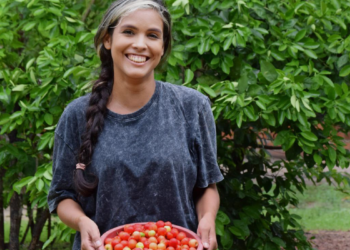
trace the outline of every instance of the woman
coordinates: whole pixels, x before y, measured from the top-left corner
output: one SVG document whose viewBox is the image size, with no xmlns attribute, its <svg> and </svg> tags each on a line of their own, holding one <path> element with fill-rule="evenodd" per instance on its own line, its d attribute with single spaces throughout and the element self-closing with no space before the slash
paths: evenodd
<svg viewBox="0 0 350 250">
<path fill-rule="evenodd" d="M 102 67 L 100 76 L 93 86 L 92 93 L 79 98 L 70 103 L 63 113 L 56 129 L 53 159 L 53 178 L 48 197 L 50 213 L 56 212 L 62 221 L 70 227 L 78 231 L 75 237 L 73 249 L 103 249 L 103 244 L 100 240 L 100 235 L 116 226 L 130 223 L 163 220 L 197 231 L 206 249 L 216 249 L 215 219 L 219 206 L 219 197 L 215 183 L 223 179 L 216 161 L 216 148 L 215 125 L 208 98 L 195 90 L 181 86 L 154 80 L 154 69 L 170 51 L 171 43 L 171 17 L 160 0 L 124 0 L 114 2 L 107 11 L 100 25 L 95 38 L 95 47 L 101 59 Z"/>
</svg>

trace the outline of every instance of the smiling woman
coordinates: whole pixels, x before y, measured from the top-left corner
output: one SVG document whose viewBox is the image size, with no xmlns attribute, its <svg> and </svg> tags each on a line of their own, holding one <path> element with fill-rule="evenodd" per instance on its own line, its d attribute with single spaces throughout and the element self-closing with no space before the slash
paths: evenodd
<svg viewBox="0 0 350 250">
<path fill-rule="evenodd" d="M 101 74 L 94 84 L 92 92 L 71 102 L 64 111 L 56 128 L 53 158 L 53 177 L 48 197 L 50 212 L 56 212 L 64 223 L 78 231 L 75 237 L 73 249 L 104 249 L 99 239 L 101 234 L 117 226 L 131 223 L 164 220 L 189 229 L 198 233 L 206 249 L 216 249 L 215 219 L 219 204 L 219 197 L 215 183 L 223 179 L 216 160 L 216 139 L 215 124 L 208 97 L 193 89 L 154 80 L 154 70 L 166 57 L 170 53 L 171 43 L 171 24 L 170 15 L 160 0 L 122 0 L 114 2 L 106 12 L 95 37 L 95 46 L 101 61 Z"/>
</svg>

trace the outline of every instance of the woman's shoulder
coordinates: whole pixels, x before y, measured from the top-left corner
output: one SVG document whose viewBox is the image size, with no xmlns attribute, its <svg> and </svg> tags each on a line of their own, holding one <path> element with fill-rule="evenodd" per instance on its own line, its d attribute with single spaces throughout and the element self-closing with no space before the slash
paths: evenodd
<svg viewBox="0 0 350 250">
<path fill-rule="evenodd" d="M 88 107 L 89 100 L 90 96 L 90 93 L 75 99 L 68 104 L 65 108 L 61 116 L 57 125 L 56 132 L 56 133 L 60 134 L 69 127 L 72 131 L 73 130 L 79 129 L 80 127 L 84 127 L 86 110 Z"/>
<path fill-rule="evenodd" d="M 178 100 L 179 102 L 187 107 L 191 106 L 192 107 L 201 108 L 205 103 L 209 101 L 209 98 L 205 95 L 198 91 L 192 88 L 186 86 L 173 84 L 168 82 L 164 82 L 160 81 L 163 86 L 164 86 L 164 90 L 172 97 Z"/>
</svg>

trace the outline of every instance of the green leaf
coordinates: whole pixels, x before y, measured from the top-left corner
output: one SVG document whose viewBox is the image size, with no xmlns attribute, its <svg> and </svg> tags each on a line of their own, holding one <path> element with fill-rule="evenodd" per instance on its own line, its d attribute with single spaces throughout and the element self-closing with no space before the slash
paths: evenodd
<svg viewBox="0 0 350 250">
<path fill-rule="evenodd" d="M 305 132 L 301 132 L 301 134 L 302 136 L 310 141 L 317 141 L 318 139 L 318 137 L 316 135 L 309 131 L 303 131 Z"/>
<path fill-rule="evenodd" d="M 27 176 L 29 177 L 25 177 L 19 181 L 15 182 L 13 186 L 13 190 L 17 192 L 19 195 L 20 193 L 20 192 L 23 186 L 24 186 L 31 182 L 33 178 L 36 178 L 32 176 Z"/>
<path fill-rule="evenodd" d="M 306 34 L 307 30 L 305 29 L 300 30 L 296 35 L 295 38 L 295 42 L 297 42 L 304 38 Z"/>
<path fill-rule="evenodd" d="M 333 164 L 334 162 L 335 164 L 336 160 L 337 154 L 335 150 L 334 150 L 332 146 L 329 146 L 328 149 L 328 154 L 329 158 Z"/>
<path fill-rule="evenodd" d="M 37 23 L 36 21 L 32 21 L 27 23 L 23 26 L 22 30 L 27 31 L 31 30 Z"/>
<path fill-rule="evenodd" d="M 315 52 L 310 50 L 304 50 L 303 52 L 308 56 L 311 58 L 316 59 L 318 58 Z"/>
<path fill-rule="evenodd" d="M 230 219 L 229 218 L 223 211 L 219 210 L 216 217 L 216 220 L 221 222 L 224 225 L 228 225 L 230 223 Z"/>
<path fill-rule="evenodd" d="M 344 66 L 341 70 L 339 74 L 339 76 L 344 77 L 350 74 L 350 65 L 345 65 L 347 66 Z"/>
<path fill-rule="evenodd" d="M 194 78 L 194 74 L 190 69 L 186 69 L 185 74 L 185 83 L 190 83 L 193 79 Z"/>
<path fill-rule="evenodd" d="M 49 125 L 52 125 L 53 123 L 53 116 L 51 114 L 47 113 L 46 113 L 44 117 L 45 122 Z"/>
<path fill-rule="evenodd" d="M 211 46 L 211 50 L 214 55 L 217 55 L 220 50 L 220 45 L 219 44 L 215 44 Z"/>
<path fill-rule="evenodd" d="M 28 86 L 29 85 L 21 84 L 16 86 L 11 90 L 14 91 L 21 91 L 25 90 Z"/>
<path fill-rule="evenodd" d="M 223 50 L 225 51 L 229 48 L 232 43 L 233 37 L 233 35 L 229 35 L 226 39 L 223 46 Z"/>
<path fill-rule="evenodd" d="M 261 68 L 261 72 L 266 79 L 267 80 L 270 82 L 272 82 L 276 80 L 278 76 L 278 74 L 275 68 L 271 63 L 266 61 L 262 61 L 260 64 Z"/>
<path fill-rule="evenodd" d="M 320 157 L 318 153 L 314 153 L 313 156 L 315 162 L 319 165 L 322 163 L 322 159 L 321 156 Z"/>
<path fill-rule="evenodd" d="M 40 179 L 39 179 L 35 182 L 37 190 L 40 191 L 42 190 L 44 186 L 44 182 Z"/>
<path fill-rule="evenodd" d="M 284 248 L 286 247 L 286 243 L 281 239 L 276 237 L 272 237 L 271 240 L 272 241 L 278 245 Z"/>
<path fill-rule="evenodd" d="M 26 65 L 26 69 L 28 72 L 29 67 L 32 65 L 36 58 L 33 58 L 29 60 Z"/>
</svg>

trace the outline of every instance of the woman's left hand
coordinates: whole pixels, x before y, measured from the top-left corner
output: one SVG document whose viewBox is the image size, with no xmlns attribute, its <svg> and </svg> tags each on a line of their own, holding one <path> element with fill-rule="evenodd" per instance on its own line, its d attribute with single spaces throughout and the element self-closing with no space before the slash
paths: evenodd
<svg viewBox="0 0 350 250">
<path fill-rule="evenodd" d="M 199 222 L 197 233 L 201 239 L 204 249 L 212 250 L 216 250 L 218 247 L 216 238 L 215 221 L 215 217 L 212 215 L 208 213 L 203 216 Z"/>
</svg>

